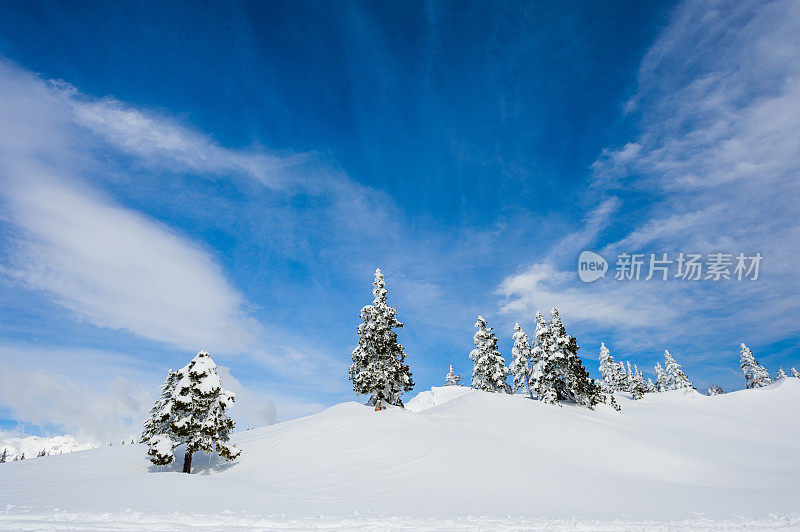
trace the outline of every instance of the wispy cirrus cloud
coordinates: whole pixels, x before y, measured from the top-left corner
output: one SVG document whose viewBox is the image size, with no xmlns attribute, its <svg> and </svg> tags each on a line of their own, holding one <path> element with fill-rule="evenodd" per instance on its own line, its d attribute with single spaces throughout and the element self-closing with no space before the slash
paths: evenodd
<svg viewBox="0 0 800 532">
<path fill-rule="evenodd" d="M 224 147 L 209 136 L 189 126 L 180 123 L 173 118 L 131 106 L 111 97 L 97 99 L 84 96 L 75 87 L 63 82 L 50 82 L 53 93 L 71 108 L 76 123 L 107 143 L 128 154 L 136 157 L 148 166 L 182 172 L 194 172 L 204 175 L 230 176 L 239 175 L 254 179 L 263 184 L 275 188 L 282 188 L 297 184 L 301 177 L 297 174 L 289 175 L 287 170 L 312 158 L 312 154 L 298 154 L 276 155 L 257 148 L 239 150 Z"/>
<path fill-rule="evenodd" d="M 639 134 L 621 146 L 606 149 L 594 165 L 594 195 L 612 194 L 621 200 L 614 215 L 623 217 L 625 225 L 617 224 L 614 216 L 601 218 L 605 231 L 626 229 L 622 237 L 608 241 L 586 227 L 593 238 L 566 237 L 567 261 L 551 256 L 501 283 L 504 312 L 535 309 L 558 303 L 578 319 L 590 322 L 595 335 L 628 328 L 631 347 L 643 339 L 687 344 L 692 335 L 709 350 L 719 349 L 721 338 L 732 344 L 742 340 L 766 344 L 789 338 L 799 330 L 794 318 L 800 310 L 800 278 L 795 274 L 800 252 L 794 243 L 800 242 L 800 180 L 800 61 L 800 41 L 789 36 L 800 33 L 800 7 L 792 1 L 740 2 L 719 1 L 710 3 L 684 2 L 675 7 L 668 25 L 643 58 L 638 76 L 638 90 L 624 108 L 629 118 L 637 121 Z M 574 271 L 577 254 L 584 248 L 596 248 L 612 262 L 618 252 L 761 252 L 764 258 L 760 280 L 750 283 L 631 283 L 602 281 L 591 285 L 578 284 Z M 644 205 L 624 201 L 630 193 L 646 195 L 653 200 Z M 755 330 L 749 326 L 756 315 L 762 325 Z M 692 357 L 704 357 L 701 347 Z"/>
<path fill-rule="evenodd" d="M 49 86 L 40 78 L 0 60 L 0 159 L 0 199 L 4 207 L 0 219 L 14 228 L 4 259 L 6 273 L 36 289 L 51 294 L 55 301 L 99 327 L 121 330 L 179 348 L 197 350 L 206 344 L 207 348 L 235 354 L 257 345 L 260 326 L 248 313 L 245 297 L 227 279 L 213 253 L 160 222 L 122 206 L 86 182 L 83 176 L 103 169 L 90 155 L 98 140 L 81 125 L 85 111 L 64 103 L 63 89 Z M 145 125 L 137 129 L 122 125 L 131 135 L 120 135 L 142 150 L 151 147 L 143 156 L 168 153 L 177 160 L 205 147 L 192 133 L 168 134 L 168 127 L 151 122 L 150 144 Z"/>
</svg>

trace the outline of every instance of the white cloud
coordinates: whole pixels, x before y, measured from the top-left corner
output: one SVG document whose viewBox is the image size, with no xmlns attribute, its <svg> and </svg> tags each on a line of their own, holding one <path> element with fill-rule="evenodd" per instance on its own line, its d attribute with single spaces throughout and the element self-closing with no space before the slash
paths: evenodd
<svg viewBox="0 0 800 532">
<path fill-rule="evenodd" d="M 16 227 L 15 239 L 5 258 L 7 272 L 34 288 L 51 293 L 56 301 L 97 326 L 130 332 L 136 335 L 193 351 L 203 348 L 230 353 L 242 352 L 256 345 L 261 327 L 247 314 L 245 297 L 229 283 L 212 253 L 161 223 L 119 205 L 84 184 L 79 176 L 100 168 L 88 155 L 93 142 L 86 140 L 60 95 L 35 77 L 0 60 L 0 198 L 3 206 L 0 218 Z M 152 123 L 153 148 L 174 154 L 189 149 L 177 136 L 171 137 L 163 125 Z M 143 125 L 129 140 L 144 150 L 147 136 Z M 212 158 L 222 158 L 220 148 L 201 144 L 191 149 L 209 148 Z M 159 144 L 176 144 L 172 152 Z M 235 162 L 236 154 L 227 154 Z"/>
<path fill-rule="evenodd" d="M 34 371 L 26 371 L 7 363 L 0 374 L 0 403 L 11 410 L 14 419 L 27 424 L 46 427 L 51 426 L 71 433 L 80 441 L 88 441 L 98 444 L 139 435 L 143 421 L 152 403 L 152 396 L 140 386 L 123 377 L 119 377 L 91 386 L 85 383 L 75 381 L 64 375 Z"/>
<path fill-rule="evenodd" d="M 12 258 L 12 272 L 31 286 L 52 293 L 61 304 L 97 326 L 125 330 L 140 336 L 190 350 L 207 349 L 238 353 L 254 344 L 259 327 L 246 313 L 242 295 L 226 281 L 223 273 L 210 254 L 165 226 L 127 209 L 122 208 L 96 194 L 41 175 L 49 172 L 29 166 L 31 173 L 6 183 L 2 192 L 8 201 L 7 217 L 24 231 Z"/>
</svg>

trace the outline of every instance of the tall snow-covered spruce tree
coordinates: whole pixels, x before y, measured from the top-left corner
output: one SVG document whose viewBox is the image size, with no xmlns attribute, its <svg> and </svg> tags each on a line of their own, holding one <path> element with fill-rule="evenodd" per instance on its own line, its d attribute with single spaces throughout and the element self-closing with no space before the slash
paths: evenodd
<svg viewBox="0 0 800 532">
<path fill-rule="evenodd" d="M 148 454 L 152 463 L 159 465 L 169 465 L 174 459 L 174 449 L 180 445 L 185 445 L 183 472 L 190 473 L 193 454 L 198 451 L 209 453 L 215 452 L 225 460 L 234 460 L 241 454 L 240 450 L 230 443 L 230 432 L 234 427 L 234 422 L 226 413 L 235 401 L 235 394 L 222 388 L 216 365 L 207 351 L 200 351 L 186 366 L 176 372 L 170 372 L 162 386 L 162 392 L 151 412 L 151 417 L 145 424 L 143 439 L 149 445 Z"/>
<path fill-rule="evenodd" d="M 511 389 L 506 380 L 509 371 L 502 356 L 498 350 L 497 345 L 498 340 L 482 316 L 479 316 L 475 325 L 478 329 L 474 335 L 474 341 L 475 349 L 470 352 L 469 357 L 474 363 L 471 381 L 471 387 L 477 389 L 491 392 L 510 393 Z"/>
<path fill-rule="evenodd" d="M 768 372 L 765 367 L 758 363 L 750 349 L 744 343 L 740 343 L 740 367 L 746 380 L 746 388 L 751 389 L 766 386 L 773 383 Z"/>
<path fill-rule="evenodd" d="M 535 345 L 532 358 L 531 385 L 539 400 L 548 403 L 555 403 L 560 400 L 575 402 L 593 408 L 597 403 L 607 401 L 601 391 L 601 387 L 590 377 L 577 354 L 579 347 L 574 337 L 567 334 L 557 311 L 554 307 L 551 312 L 551 320 L 547 323 L 541 313 L 537 313 L 536 318 L 537 328 L 535 334 Z M 617 409 L 616 402 L 609 397 L 608 401 Z"/>
<path fill-rule="evenodd" d="M 512 387 L 513 391 L 523 390 L 530 398 L 534 398 L 529 383 L 531 369 L 532 349 L 529 339 L 527 335 L 518 323 L 515 325 L 513 337 L 514 343 L 512 349 L 512 362 L 509 367 L 513 380 Z"/>
<path fill-rule="evenodd" d="M 397 340 L 396 328 L 402 328 L 403 324 L 396 319 L 396 311 L 386 301 L 387 293 L 384 277 L 380 269 L 376 269 L 373 285 L 374 302 L 360 309 L 363 322 L 358 326 L 358 343 L 351 355 L 350 379 L 353 383 L 353 390 L 358 394 L 369 395 L 368 404 L 378 406 L 384 402 L 392 405 L 403 406 L 400 395 L 413 389 L 414 384 L 409 366 L 405 362 L 406 355 L 403 347 Z"/>
<path fill-rule="evenodd" d="M 450 368 L 448 373 L 445 378 L 444 382 L 444 386 L 461 386 L 461 376 L 455 373 L 454 367 L 451 363 Z"/>
</svg>

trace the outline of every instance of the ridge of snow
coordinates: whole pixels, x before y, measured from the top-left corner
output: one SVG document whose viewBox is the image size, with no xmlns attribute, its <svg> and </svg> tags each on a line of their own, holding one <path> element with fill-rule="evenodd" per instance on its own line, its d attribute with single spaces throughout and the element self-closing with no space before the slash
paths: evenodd
<svg viewBox="0 0 800 532">
<path fill-rule="evenodd" d="M 443 386 L 439 387 L 433 387 L 429 390 L 421 392 L 411 399 L 405 404 L 405 408 L 412 412 L 421 412 L 430 408 L 440 405 L 474 391 L 472 388 L 465 386 Z"/>
</svg>

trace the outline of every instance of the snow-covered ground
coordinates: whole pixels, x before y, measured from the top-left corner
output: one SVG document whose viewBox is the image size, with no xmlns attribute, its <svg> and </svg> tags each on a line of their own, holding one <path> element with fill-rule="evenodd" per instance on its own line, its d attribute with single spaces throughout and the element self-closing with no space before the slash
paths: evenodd
<svg viewBox="0 0 800 532">
<path fill-rule="evenodd" d="M 142 445 L 115 446 L 0 465 L 0 529 L 184 529 L 199 525 L 212 528 L 483 529 L 674 529 L 800 528 L 800 379 L 789 378 L 769 387 L 711 397 L 680 391 L 652 394 L 637 402 L 619 396 L 622 413 L 603 406 L 594 412 L 578 407 L 545 405 L 525 398 L 460 389 L 435 389 L 407 402 L 409 409 L 390 408 L 380 412 L 356 403 L 342 403 L 315 415 L 234 435 L 244 454 L 233 465 L 196 457 L 194 475 L 150 468 Z"/>
<path fill-rule="evenodd" d="M 48 454 L 58 454 L 93 448 L 92 444 L 78 442 L 75 438 L 70 435 L 60 435 L 51 437 L 29 436 L 25 437 L 13 436 L 7 433 L 0 431 L 0 454 L 5 450 L 7 455 L 7 460 L 11 461 L 22 456 L 24 454 L 26 458 L 34 458 L 43 450 Z"/>
</svg>

